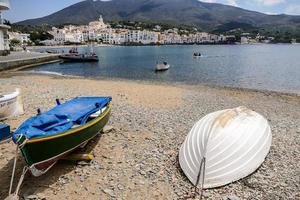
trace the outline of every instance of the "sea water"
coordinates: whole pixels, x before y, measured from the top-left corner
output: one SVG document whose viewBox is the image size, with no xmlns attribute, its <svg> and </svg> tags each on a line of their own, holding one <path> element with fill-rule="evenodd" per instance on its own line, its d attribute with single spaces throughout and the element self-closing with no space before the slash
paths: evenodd
<svg viewBox="0 0 300 200">
<path fill-rule="evenodd" d="M 246 88 L 254 89 L 296 93 L 300 94 L 300 45 L 272 44 L 256 44 L 254 45 L 181 45 L 159 46 L 124 46 L 102 47 L 94 48 L 95 53 L 99 56 L 100 61 L 97 63 L 57 63 L 44 65 L 33 69 L 34 71 L 41 72 L 45 71 L 58 73 L 68 75 L 79 76 L 98 79 L 112 79 L 110 78 L 137 80 L 157 81 L 190 84 L 200 84 L 222 86 Z M 154 70 L 157 63 L 162 63 L 164 60 L 170 64 L 170 70 L 156 74 Z M 193 52 L 199 52 L 203 55 L 199 58 L 193 58 Z M 90 48 L 84 47 L 78 50 L 82 52 L 88 52 Z M 64 49 L 65 52 L 69 49 Z"/>
</svg>

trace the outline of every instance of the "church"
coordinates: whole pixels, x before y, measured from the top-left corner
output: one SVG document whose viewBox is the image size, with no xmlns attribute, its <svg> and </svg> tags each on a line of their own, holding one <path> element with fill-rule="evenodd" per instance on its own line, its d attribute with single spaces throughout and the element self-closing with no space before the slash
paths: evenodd
<svg viewBox="0 0 300 200">
<path fill-rule="evenodd" d="M 89 28 L 95 30 L 102 30 L 108 28 L 108 25 L 105 24 L 103 18 L 101 14 L 98 21 L 94 21 L 89 23 Z"/>
</svg>

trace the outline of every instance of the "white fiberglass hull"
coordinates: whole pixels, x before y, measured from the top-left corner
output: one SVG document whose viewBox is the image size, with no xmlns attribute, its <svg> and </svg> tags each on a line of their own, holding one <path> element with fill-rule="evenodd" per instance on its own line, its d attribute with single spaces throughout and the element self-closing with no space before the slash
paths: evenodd
<svg viewBox="0 0 300 200">
<path fill-rule="evenodd" d="M 209 114 L 204 117 L 198 122 L 194 126 L 186 138 L 179 152 L 179 160 L 181 168 L 190 181 L 195 185 L 203 185 L 203 188 L 210 188 L 222 186 L 238 180 L 254 172 L 264 161 L 270 149 L 272 139 L 271 130 L 267 120 L 259 114 L 244 107 L 238 107 L 238 108 L 219 111 Z"/>
<path fill-rule="evenodd" d="M 170 67 L 170 66 L 168 63 L 167 65 L 163 64 L 157 64 L 156 67 L 156 71 L 164 71 L 169 69 Z"/>
<path fill-rule="evenodd" d="M 23 114 L 24 110 L 23 109 L 22 101 L 20 95 L 20 91 L 18 88 L 15 92 L 8 94 L 0 95 L 0 120 L 3 119 L 13 116 L 20 115 L 18 114 Z"/>
</svg>

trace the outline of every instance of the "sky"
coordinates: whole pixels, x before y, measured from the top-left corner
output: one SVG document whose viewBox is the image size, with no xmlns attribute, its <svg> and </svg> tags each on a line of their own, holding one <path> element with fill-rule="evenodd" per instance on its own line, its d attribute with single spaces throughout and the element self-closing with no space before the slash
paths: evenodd
<svg viewBox="0 0 300 200">
<path fill-rule="evenodd" d="M 68 6 L 83 0 L 10 0 L 11 6 L 11 10 L 4 12 L 4 17 L 12 22 L 16 22 L 28 19 L 36 18 L 46 16 L 62 9 Z M 246 9 L 262 12 L 268 14 L 285 14 L 300 15 L 300 0 L 203 0 L 201 1 L 212 3 L 220 3 L 240 7 Z"/>
</svg>

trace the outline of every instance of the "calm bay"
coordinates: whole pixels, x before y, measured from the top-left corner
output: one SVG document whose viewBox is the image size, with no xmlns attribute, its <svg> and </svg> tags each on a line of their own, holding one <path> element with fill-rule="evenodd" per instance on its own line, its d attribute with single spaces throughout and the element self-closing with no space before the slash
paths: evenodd
<svg viewBox="0 0 300 200">
<path fill-rule="evenodd" d="M 254 45 L 183 45 L 161 46 L 126 46 L 100 47 L 94 48 L 95 53 L 100 57 L 99 63 L 58 63 L 43 65 L 32 70 L 39 72 L 53 72 L 65 75 L 72 75 L 98 79 L 110 78 L 170 82 L 189 84 L 200 84 L 265 90 L 294 93 L 300 93 L 300 45 L 273 45 L 258 44 Z M 160 73 L 155 73 L 154 69 L 157 62 L 162 62 L 167 61 L 171 66 L 168 71 Z M 202 58 L 193 58 L 193 52 L 201 52 Z M 84 47 L 78 50 L 82 52 L 88 52 L 90 48 Z"/>
</svg>

